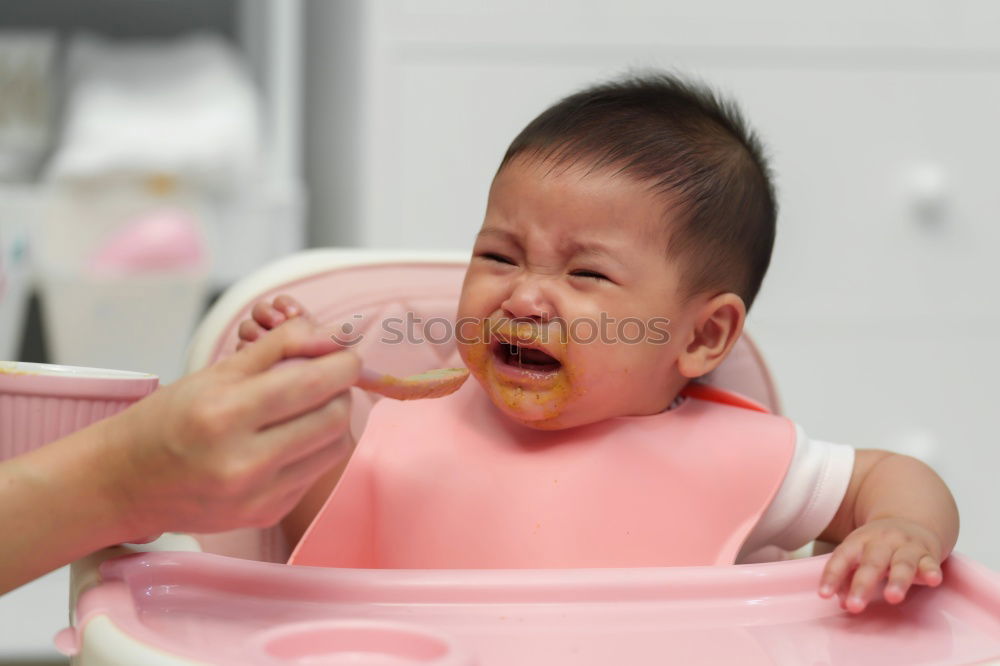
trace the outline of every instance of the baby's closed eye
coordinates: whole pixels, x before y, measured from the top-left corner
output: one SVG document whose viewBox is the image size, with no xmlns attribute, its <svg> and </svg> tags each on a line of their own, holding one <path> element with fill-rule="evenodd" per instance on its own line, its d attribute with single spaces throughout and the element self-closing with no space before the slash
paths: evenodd
<svg viewBox="0 0 1000 666">
<path fill-rule="evenodd" d="M 492 252 L 485 252 L 477 255 L 479 258 L 500 263 L 512 265 L 516 265 L 513 260 L 501 254 Z"/>
<path fill-rule="evenodd" d="M 605 275 L 597 271 L 583 269 L 571 271 L 571 275 L 577 277 L 583 277 L 607 281 L 612 281 Z"/>
</svg>

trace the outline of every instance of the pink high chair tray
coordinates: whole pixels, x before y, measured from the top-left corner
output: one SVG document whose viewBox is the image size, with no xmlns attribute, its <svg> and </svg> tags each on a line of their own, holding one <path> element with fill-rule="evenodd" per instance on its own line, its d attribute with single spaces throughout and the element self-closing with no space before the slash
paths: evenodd
<svg viewBox="0 0 1000 666">
<path fill-rule="evenodd" d="M 916 589 L 902 606 L 877 603 L 859 617 L 844 613 L 834 601 L 820 599 L 815 592 L 824 557 L 776 563 L 724 567 L 551 570 L 377 570 L 327 569 L 243 561 L 202 553 L 143 553 L 107 561 L 100 567 L 104 583 L 83 593 L 77 608 L 76 632 L 85 632 L 90 619 L 107 613 L 116 626 L 155 651 L 204 664 L 261 665 L 311 664 L 316 665 L 561 666 L 745 664 L 750 665 L 983 664 L 1000 658 L 1000 575 L 958 555 L 945 564 L 945 584 L 937 590 Z"/>
<path fill-rule="evenodd" d="M 216 553 L 154 552 L 105 561 L 97 572 L 94 557 L 74 568 L 74 590 L 83 589 L 74 606 L 73 627 L 59 638 L 68 652 L 78 650 L 74 666 L 300 665 L 405 666 L 607 666 L 761 664 L 809 665 L 923 664 L 946 665 L 1000 663 L 1000 575 L 957 555 L 945 564 L 945 584 L 937 590 L 916 589 L 901 607 L 878 603 L 858 618 L 842 612 L 835 601 L 819 599 L 816 591 L 824 558 L 731 567 L 529 570 L 378 570 L 313 568 L 256 561 L 284 562 L 288 548 L 275 530 L 242 530 L 198 537 L 201 548 Z M 255 301 L 285 292 L 308 304 L 321 323 L 355 322 L 370 334 L 385 319 L 415 313 L 425 320 L 453 317 L 466 259 L 356 250 L 312 250 L 285 259 L 234 287 L 213 307 L 192 344 L 188 369 L 197 369 L 234 352 L 237 327 Z M 775 387 L 755 346 L 745 336 L 712 381 L 779 411 Z M 456 364 L 454 346 L 378 344 L 375 334 L 357 348 L 372 366 L 399 375 Z M 360 430 L 372 401 L 357 395 L 354 425 Z"/>
</svg>

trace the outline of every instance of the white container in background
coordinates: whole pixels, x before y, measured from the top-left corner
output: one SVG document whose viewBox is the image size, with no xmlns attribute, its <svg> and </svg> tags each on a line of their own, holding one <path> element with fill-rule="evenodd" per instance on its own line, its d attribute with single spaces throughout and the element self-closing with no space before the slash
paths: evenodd
<svg viewBox="0 0 1000 666">
<path fill-rule="evenodd" d="M 68 188 L 52 188 L 49 208 L 44 217 L 38 242 L 38 270 L 42 311 L 51 361 L 60 364 L 115 368 L 156 374 L 166 383 L 182 374 L 184 352 L 190 335 L 204 307 L 208 292 L 209 262 L 201 230 L 190 232 L 195 238 L 185 237 L 184 232 L 172 233 L 164 220 L 201 226 L 198 200 L 171 179 L 162 176 L 149 179 L 100 180 Z"/>
<path fill-rule="evenodd" d="M 123 279 L 86 277 L 70 272 L 49 269 L 41 273 L 42 308 L 50 356 L 58 364 L 109 367 L 159 375 L 166 384 L 182 375 L 186 345 L 205 303 L 207 282 L 206 275 L 197 273 L 138 276 Z"/>
</svg>

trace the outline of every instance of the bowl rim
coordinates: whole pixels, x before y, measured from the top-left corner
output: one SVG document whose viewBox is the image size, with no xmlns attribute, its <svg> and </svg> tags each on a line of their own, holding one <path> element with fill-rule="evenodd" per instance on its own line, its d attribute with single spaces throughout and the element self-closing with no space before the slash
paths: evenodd
<svg viewBox="0 0 1000 666">
<path fill-rule="evenodd" d="M 149 373 L 115 369 L 15 361 L 0 361 L 0 394 L 29 395 L 71 398 L 134 400 L 151 393 L 159 384 L 159 377 Z"/>
<path fill-rule="evenodd" d="M 0 374 L 21 374 L 37 376 L 46 376 L 115 379 L 147 379 L 156 375 L 137 371 L 58 364 L 16 361 L 0 361 Z"/>
</svg>

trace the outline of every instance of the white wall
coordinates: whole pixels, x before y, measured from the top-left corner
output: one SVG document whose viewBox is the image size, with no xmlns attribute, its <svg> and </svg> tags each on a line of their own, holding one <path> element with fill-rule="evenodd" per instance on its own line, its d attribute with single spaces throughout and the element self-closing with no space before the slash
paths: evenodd
<svg viewBox="0 0 1000 666">
<path fill-rule="evenodd" d="M 357 167 L 360 145 L 362 77 L 362 44 L 361 40 L 362 0 L 340 0 L 334 2 L 307 0 L 305 7 L 305 55 L 303 87 L 305 111 L 304 120 L 304 139 L 305 175 L 312 220 L 324 222 L 309 224 L 309 241 L 316 246 L 357 245 L 360 198 L 356 194 L 361 179 Z"/>
<path fill-rule="evenodd" d="M 587 0 L 462 2 L 458 0 L 379 0 L 332 3 L 315 0 L 307 8 L 307 174 L 311 185 L 313 238 L 319 242 L 401 247 L 468 248 L 482 217 L 489 181 L 508 142 L 523 125 L 555 99 L 595 80 L 638 66 L 668 67 L 697 75 L 735 94 L 772 150 L 782 210 L 774 263 L 750 322 L 779 380 L 788 413 L 816 437 L 919 453 L 933 462 L 953 487 L 963 512 L 962 550 L 1000 568 L 1000 539 L 992 532 L 993 474 L 1000 464 L 993 424 L 994 378 L 1000 370 L 995 286 L 1000 275 L 993 253 L 1000 240 L 1000 191 L 992 185 L 1000 142 L 1000 6 L 988 0 L 801 3 L 788 0 L 748 3 L 731 0 L 692 3 L 624 0 L 606 4 Z M 911 210 L 920 185 L 907 174 L 923 164 L 940 175 L 944 214 L 936 225 Z"/>
</svg>

